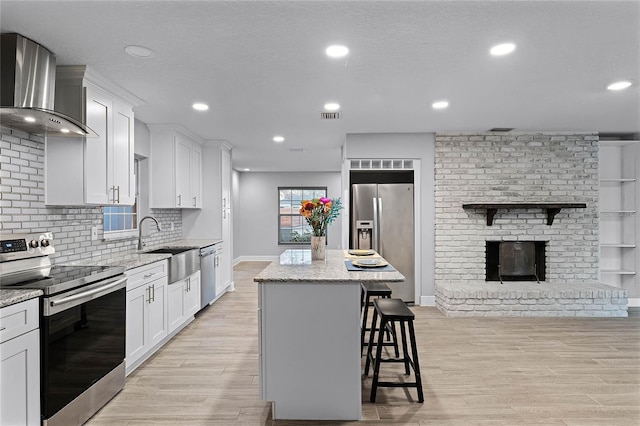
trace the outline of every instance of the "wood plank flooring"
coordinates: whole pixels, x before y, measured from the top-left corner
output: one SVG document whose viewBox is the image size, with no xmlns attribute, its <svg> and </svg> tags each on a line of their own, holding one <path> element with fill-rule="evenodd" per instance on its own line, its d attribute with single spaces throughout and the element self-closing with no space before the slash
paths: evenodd
<svg viewBox="0 0 640 426">
<path fill-rule="evenodd" d="M 326 422 L 272 421 L 269 403 L 258 399 L 257 286 L 251 279 L 269 263 L 265 262 L 241 262 L 234 269 L 235 291 L 226 294 L 212 306 L 202 311 L 192 323 L 163 348 L 128 377 L 125 388 L 86 424 L 91 426 L 182 425 L 261 425 L 274 426 L 340 424 L 363 425 L 493 425 L 640 426 L 640 311 L 632 308 L 629 318 L 446 318 L 437 309 L 430 307 L 414 307 L 425 402 L 418 405 L 415 389 L 379 388 L 377 402 L 369 404 L 370 378 L 363 380 L 363 422 Z M 402 378 L 402 366 L 384 365 L 384 375 Z"/>
</svg>

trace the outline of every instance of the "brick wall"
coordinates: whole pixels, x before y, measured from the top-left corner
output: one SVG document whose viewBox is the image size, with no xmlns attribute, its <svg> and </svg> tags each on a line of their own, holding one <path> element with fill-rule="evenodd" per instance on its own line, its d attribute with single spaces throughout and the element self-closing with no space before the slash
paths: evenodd
<svg viewBox="0 0 640 426">
<path fill-rule="evenodd" d="M 511 133 L 504 134 L 488 133 L 436 134 L 435 163 L 435 283 L 466 280 L 485 281 L 485 241 L 514 240 L 546 241 L 547 282 L 598 282 L 598 134 L 538 133 L 527 134 Z M 587 209 L 563 209 L 555 218 L 553 225 L 546 225 L 546 213 L 541 210 L 498 210 L 492 226 L 486 226 L 486 212 L 479 210 L 464 210 L 461 204 L 485 202 L 585 202 Z"/>
<path fill-rule="evenodd" d="M 102 241 L 102 207 L 89 207 L 49 208 L 44 205 L 45 184 L 44 179 L 44 139 L 21 132 L 0 127 L 0 232 L 4 234 L 28 232 L 50 231 L 54 233 L 56 253 L 53 257 L 55 263 L 79 260 L 136 249 L 138 238 Z M 154 231 L 144 240 L 150 245 L 160 244 L 182 238 L 182 214 L 180 209 L 151 209 L 150 213 L 164 224 L 164 231 L 159 233 Z M 96 241 L 91 241 L 91 230 L 92 226 L 99 226 L 100 239 Z M 171 222 L 175 223 L 173 232 L 168 225 Z"/>
</svg>

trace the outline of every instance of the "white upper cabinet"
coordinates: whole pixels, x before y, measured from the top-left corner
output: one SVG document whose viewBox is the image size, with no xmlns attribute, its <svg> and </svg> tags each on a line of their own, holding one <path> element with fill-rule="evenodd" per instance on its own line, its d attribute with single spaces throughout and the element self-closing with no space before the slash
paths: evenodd
<svg viewBox="0 0 640 426">
<path fill-rule="evenodd" d="M 134 154 L 134 121 L 133 106 L 141 104 L 141 101 L 122 89 L 89 72 L 85 66 L 57 67 L 56 94 L 56 109 L 85 123 L 99 136 L 81 138 L 47 137 L 45 148 L 45 204 L 50 205 L 133 205 L 135 200 Z"/>
<path fill-rule="evenodd" d="M 202 154 L 200 142 L 196 136 L 191 134 L 186 130 L 178 126 L 160 125 L 149 125 L 151 136 L 151 152 L 150 156 L 151 168 L 151 193 L 150 208 L 173 208 L 198 209 L 202 207 Z"/>
</svg>

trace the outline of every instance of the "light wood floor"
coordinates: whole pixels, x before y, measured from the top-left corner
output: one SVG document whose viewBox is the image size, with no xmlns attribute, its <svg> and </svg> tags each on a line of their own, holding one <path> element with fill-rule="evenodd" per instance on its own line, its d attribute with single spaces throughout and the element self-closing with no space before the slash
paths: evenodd
<svg viewBox="0 0 640 426">
<path fill-rule="evenodd" d="M 561 318 L 450 319 L 431 307 L 415 307 L 417 335 L 425 398 L 424 404 L 417 404 L 415 389 L 379 388 L 377 404 L 369 404 L 370 379 L 363 380 L 363 412 L 365 420 L 361 422 L 329 422 L 271 421 L 270 403 L 259 400 L 258 382 L 257 315 L 257 285 L 251 280 L 268 262 L 242 262 L 234 268 L 235 291 L 226 294 L 212 306 L 200 313 L 194 321 L 154 356 L 128 377 L 124 390 L 88 422 L 89 426 L 146 425 L 265 425 L 271 426 L 332 424 L 373 425 L 567 425 L 575 426 L 604 425 L 640 426 L 640 312 L 633 308 L 630 318 L 612 319 Z"/>
</svg>

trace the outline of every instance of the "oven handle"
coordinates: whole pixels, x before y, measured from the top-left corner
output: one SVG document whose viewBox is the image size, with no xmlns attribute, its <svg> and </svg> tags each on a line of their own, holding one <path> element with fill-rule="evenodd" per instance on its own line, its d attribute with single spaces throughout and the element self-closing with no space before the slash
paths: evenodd
<svg viewBox="0 0 640 426">
<path fill-rule="evenodd" d="M 127 277 L 124 277 L 108 284 L 60 299 L 52 300 L 47 304 L 44 305 L 44 316 L 49 316 L 69 308 L 94 299 L 94 296 L 99 294 L 102 296 L 118 289 L 126 286 Z M 58 305 L 68 304 L 74 302 L 71 306 L 61 307 Z"/>
</svg>

